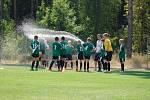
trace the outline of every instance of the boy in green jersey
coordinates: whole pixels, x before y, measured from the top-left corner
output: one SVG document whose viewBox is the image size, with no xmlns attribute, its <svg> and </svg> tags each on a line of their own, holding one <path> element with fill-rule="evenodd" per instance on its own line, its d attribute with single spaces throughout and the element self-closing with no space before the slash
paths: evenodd
<svg viewBox="0 0 150 100">
<path fill-rule="evenodd" d="M 55 42 L 53 42 L 52 47 L 52 52 L 53 58 L 52 56 L 52 61 L 49 68 L 50 72 L 52 69 L 52 67 L 55 61 L 57 61 L 58 71 L 60 71 L 60 66 L 59 59 L 61 47 L 61 44 L 59 42 L 59 38 L 57 37 L 55 37 Z"/>
<path fill-rule="evenodd" d="M 39 62 L 40 46 L 40 44 L 38 40 L 38 36 L 34 36 L 34 39 L 31 44 L 32 54 L 33 59 L 34 58 L 32 62 L 31 71 L 34 71 L 34 66 L 36 61 L 36 72 L 38 70 Z"/>
<path fill-rule="evenodd" d="M 89 72 L 89 61 L 93 51 L 94 47 L 94 46 L 91 42 L 91 38 L 87 38 L 87 42 L 83 44 L 84 48 L 84 59 L 85 57 L 84 66 L 84 72 L 87 72 L 85 71 Z M 86 68 L 86 66 L 87 66 L 87 67 Z"/>
<path fill-rule="evenodd" d="M 76 48 L 77 52 L 77 56 L 76 65 L 76 71 L 78 71 L 78 59 L 80 62 L 80 71 L 82 71 L 82 66 L 83 54 L 83 50 L 84 48 L 82 44 L 81 45 L 81 41 L 78 41 L 77 44 Z"/>
<path fill-rule="evenodd" d="M 72 57 L 74 50 L 74 46 L 73 48 L 72 43 L 69 39 L 68 44 L 66 47 L 66 60 L 67 60 L 65 64 L 65 70 L 67 66 L 67 62 L 69 62 L 70 60 L 71 64 L 71 68 L 73 69 L 73 66 Z"/>
<path fill-rule="evenodd" d="M 63 73 L 65 70 L 64 66 L 66 61 L 66 47 L 68 43 L 65 41 L 65 37 L 63 37 L 65 36 L 61 37 L 61 43 L 60 41 L 61 47 L 60 58 L 60 62 L 61 70 Z"/>
<path fill-rule="evenodd" d="M 121 39 L 119 41 L 120 44 L 119 57 L 120 62 L 121 66 L 121 72 L 124 72 L 124 68 L 125 56 L 125 52 L 124 41 L 125 40 Z"/>
</svg>

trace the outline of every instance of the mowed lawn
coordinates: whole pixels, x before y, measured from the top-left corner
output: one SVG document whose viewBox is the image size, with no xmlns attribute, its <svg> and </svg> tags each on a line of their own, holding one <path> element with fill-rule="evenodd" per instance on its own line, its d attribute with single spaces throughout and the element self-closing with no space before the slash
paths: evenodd
<svg viewBox="0 0 150 100">
<path fill-rule="evenodd" d="M 40 69 L 39 71 L 28 71 L 31 69 L 28 67 L 19 66 L 11 67 L 5 66 L 4 69 L 0 69 L 0 100 L 150 100 L 150 71 L 140 70 L 128 70 L 128 71 L 124 73 L 120 73 L 119 71 L 113 71 L 112 73 L 94 72 L 85 73 L 83 72 L 77 72 L 68 70 L 67 72 L 63 73 L 58 72 L 54 71 L 55 72 L 50 72 L 44 69 Z"/>
</svg>

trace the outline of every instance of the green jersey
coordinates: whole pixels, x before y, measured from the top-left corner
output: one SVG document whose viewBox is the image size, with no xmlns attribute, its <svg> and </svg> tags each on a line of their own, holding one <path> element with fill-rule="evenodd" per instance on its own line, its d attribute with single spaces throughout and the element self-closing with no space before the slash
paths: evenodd
<svg viewBox="0 0 150 100">
<path fill-rule="evenodd" d="M 79 46 L 79 43 L 76 47 L 78 55 L 79 54 L 83 53 L 84 48 L 83 45 L 80 44 Z"/>
<path fill-rule="evenodd" d="M 53 56 L 60 56 L 60 54 L 61 46 L 59 42 L 54 42 L 52 45 Z"/>
<path fill-rule="evenodd" d="M 91 56 L 92 54 L 92 50 L 94 49 L 94 45 L 91 43 L 87 42 L 83 44 L 84 48 L 84 55 L 87 56 Z"/>
<path fill-rule="evenodd" d="M 33 40 L 31 44 L 32 52 L 32 54 L 38 54 L 39 56 L 40 49 L 40 45 L 39 41 L 35 40 Z"/>
<path fill-rule="evenodd" d="M 125 59 L 125 49 L 123 45 L 120 45 L 119 56 L 120 59 Z"/>
<path fill-rule="evenodd" d="M 61 55 L 66 55 L 66 50 L 67 42 L 66 41 L 62 41 L 60 42 L 61 46 Z"/>
<path fill-rule="evenodd" d="M 72 55 L 73 53 L 73 49 L 75 48 L 71 45 L 67 45 L 66 48 L 66 54 L 68 55 Z"/>
</svg>

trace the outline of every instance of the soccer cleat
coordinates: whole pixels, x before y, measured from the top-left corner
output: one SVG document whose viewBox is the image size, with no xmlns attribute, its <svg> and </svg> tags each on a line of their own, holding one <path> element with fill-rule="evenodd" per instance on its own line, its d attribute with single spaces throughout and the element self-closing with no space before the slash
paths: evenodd
<svg viewBox="0 0 150 100">
<path fill-rule="evenodd" d="M 34 71 L 34 69 L 29 70 L 32 71 Z"/>
<path fill-rule="evenodd" d="M 78 72 L 78 69 L 75 70 Z"/>
<path fill-rule="evenodd" d="M 64 69 L 63 67 L 62 72 L 65 72 L 65 68 Z"/>
<path fill-rule="evenodd" d="M 35 71 L 38 71 L 38 68 L 36 68 Z"/>
</svg>

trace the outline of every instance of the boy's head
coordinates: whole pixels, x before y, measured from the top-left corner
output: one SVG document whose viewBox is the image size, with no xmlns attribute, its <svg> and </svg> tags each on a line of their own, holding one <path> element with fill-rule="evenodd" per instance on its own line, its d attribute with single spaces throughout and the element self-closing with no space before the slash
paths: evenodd
<svg viewBox="0 0 150 100">
<path fill-rule="evenodd" d="M 80 46 L 81 42 L 82 41 L 77 41 L 77 45 L 78 43 Z"/>
<path fill-rule="evenodd" d="M 97 37 L 99 40 L 102 39 L 102 34 L 97 34 Z"/>
<path fill-rule="evenodd" d="M 59 41 L 59 38 L 57 37 L 55 37 L 55 41 Z"/>
<path fill-rule="evenodd" d="M 72 43 L 72 41 L 70 40 L 68 40 L 68 44 L 71 45 Z"/>
<path fill-rule="evenodd" d="M 89 36 L 87 39 L 87 42 L 91 42 L 91 38 Z"/>
<path fill-rule="evenodd" d="M 36 34 L 34 37 L 34 40 L 38 40 L 38 36 Z"/>
<path fill-rule="evenodd" d="M 124 39 L 119 39 L 119 44 L 124 44 Z"/>
<path fill-rule="evenodd" d="M 109 34 L 108 33 L 104 33 L 103 36 L 104 40 L 105 39 L 109 37 Z"/>
<path fill-rule="evenodd" d="M 62 39 L 60 40 L 65 41 L 65 37 L 64 36 L 60 38 Z"/>
</svg>

